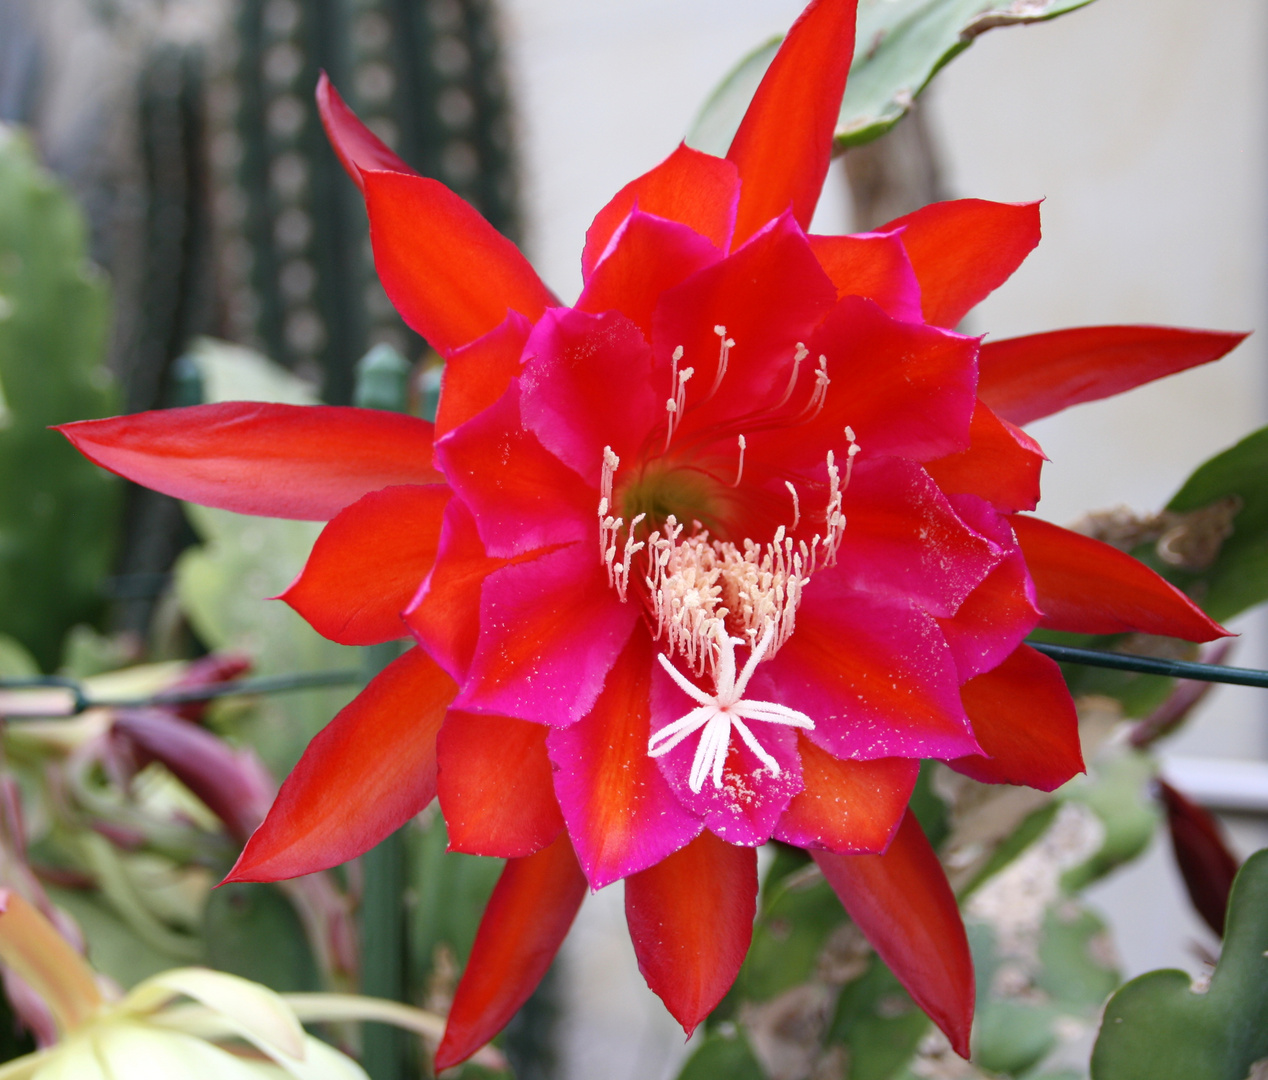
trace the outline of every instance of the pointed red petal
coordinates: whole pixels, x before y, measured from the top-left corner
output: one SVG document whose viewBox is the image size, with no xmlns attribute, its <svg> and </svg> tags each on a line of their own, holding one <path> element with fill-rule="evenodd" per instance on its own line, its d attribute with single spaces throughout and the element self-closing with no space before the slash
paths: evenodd
<svg viewBox="0 0 1268 1080">
<path fill-rule="evenodd" d="M 153 411 L 127 416 L 65 424 L 57 428 L 90 460 L 128 479 L 180 499 L 247 514 L 311 520 L 328 520 L 370 491 L 394 484 L 443 483 L 444 477 L 431 466 L 432 426 L 425 421 L 399 413 L 341 407 L 232 402 Z"/>
<path fill-rule="evenodd" d="M 1239 867 L 1239 861 L 1228 847 L 1218 820 L 1210 812 L 1193 802 L 1164 781 L 1158 780 L 1158 791 L 1166 809 L 1174 853 L 1192 903 L 1204 920 L 1218 936 L 1223 937 L 1229 898 Z"/>
<path fill-rule="evenodd" d="M 701 823 L 681 806 L 647 750 L 651 731 L 649 702 L 652 650 L 647 632 L 637 629 L 608 674 L 594 707 L 574 725 L 551 733 L 546 743 L 553 766 L 555 790 L 580 861 L 592 887 L 596 889 L 649 866 L 682 847 L 701 831 Z"/>
<path fill-rule="evenodd" d="M 302 572 L 280 597 L 325 637 L 346 645 L 368 645 L 409 636 L 402 614 L 433 567 L 445 508 L 452 494 L 445 484 L 395 486 L 368 494 L 339 513 L 322 531 Z"/>
<path fill-rule="evenodd" d="M 686 225 L 721 249 L 727 248 L 734 224 L 739 184 L 737 170 L 732 163 L 692 149 L 682 144 L 662 163 L 621 189 L 596 217 L 587 233 L 582 259 L 583 276 L 588 280 L 617 230 L 636 206 L 640 211 Z"/>
<path fill-rule="evenodd" d="M 316 92 L 316 101 L 323 126 L 335 152 L 347 173 L 359 188 L 363 188 L 362 170 L 383 170 L 414 174 L 415 172 L 365 126 L 346 104 L 323 70 L 319 77 Z"/>
<path fill-rule="evenodd" d="M 756 910 L 757 874 L 756 850 L 726 843 L 706 831 L 693 842 L 657 864 L 627 878 L 625 888 L 627 922 L 641 973 L 689 1037 L 729 990 L 748 951 Z"/>
<path fill-rule="evenodd" d="M 955 1052 L 967 1059 L 975 996 L 975 977 L 965 930 L 954 895 L 936 855 L 912 812 L 908 810 L 888 850 L 882 855 L 839 855 L 821 851 L 810 852 L 849 914 L 912 997 L 948 1037 Z"/>
<path fill-rule="evenodd" d="M 1041 627 L 1077 633 L 1106 634 L 1136 631 L 1202 642 L 1230 634 L 1201 611 L 1190 599 L 1138 560 L 1109 545 L 1033 517 L 1017 515 L 1011 519 L 1036 588 L 1037 603 L 1044 616 Z"/>
<path fill-rule="evenodd" d="M 954 328 L 968 311 L 1008 279 L 1040 239 L 1039 203 L 1009 204 L 967 199 L 932 204 L 883 226 L 882 232 L 904 227 L 902 239 L 919 280 L 925 321 L 935 325 Z"/>
<path fill-rule="evenodd" d="M 457 688 L 451 679 L 422 651 L 415 647 L 388 666 L 312 740 L 301 759 L 283 785 L 267 817 L 253 835 L 225 881 L 272 881 L 307 874 L 334 866 L 362 854 L 427 806 L 436 793 L 436 736 L 447 707 Z"/>
<path fill-rule="evenodd" d="M 1139 385 L 1221 358 L 1248 335 L 1153 326 L 1099 326 L 1068 329 L 983 344 L 980 356 L 979 396 L 1003 417 L 1020 425 L 1058 412 L 1070 406 L 1115 395 Z"/>
<path fill-rule="evenodd" d="M 561 945 L 585 895 L 586 883 L 565 834 L 559 836 L 551 845 L 527 858 L 509 860 L 487 905 L 464 974 L 458 986 L 434 1065 L 437 1073 L 463 1061 L 496 1035 L 534 991 Z"/>
<path fill-rule="evenodd" d="M 501 324 L 512 309 L 532 321 L 557 302 L 519 250 L 461 198 L 435 180 L 401 173 L 372 171 L 364 173 L 366 201 L 376 268 L 387 294 L 406 322 L 442 354 L 475 340 Z"/>
<path fill-rule="evenodd" d="M 998 509 L 1007 512 L 1035 509 L 1040 493 L 1040 473 L 1045 456 L 1038 444 L 1022 430 L 1001 419 L 979 400 L 976 405 L 970 425 L 970 445 L 968 449 L 926 464 L 926 469 L 946 494 L 973 494 L 985 499 Z"/>
<path fill-rule="evenodd" d="M 809 236 L 810 247 L 837 289 L 838 297 L 859 296 L 872 300 L 893 317 L 916 322 L 923 321 L 919 284 L 899 234 L 869 233 L 843 236 Z"/>
<path fill-rule="evenodd" d="M 822 848 L 838 853 L 877 853 L 886 850 L 900 822 L 917 779 L 920 763 L 914 759 L 892 758 L 863 761 L 835 758 L 799 734 L 798 740 L 804 789 L 794 798 L 780 820 L 775 835 L 786 842 L 806 848 Z"/>
<path fill-rule="evenodd" d="M 503 323 L 482 337 L 452 352 L 446 359 L 442 374 L 442 386 L 436 418 L 435 434 L 436 440 L 498 401 L 505 392 L 513 378 L 520 374 L 523 351 L 533 325 L 520 314 L 511 311 Z"/>
<path fill-rule="evenodd" d="M 959 758 L 949 762 L 952 768 L 981 782 L 1024 785 L 1051 792 L 1084 769 L 1075 708 L 1057 663 L 1024 644 L 997 668 L 970 680 L 962 688 L 962 698 L 975 735 L 986 754 Z"/>
<path fill-rule="evenodd" d="M 728 150 L 727 158 L 736 164 L 741 181 L 740 201 L 732 247 L 737 247 L 767 223 L 792 207 L 794 216 L 803 229 L 809 226 L 828 170 L 834 133 L 849 70 L 853 59 L 857 0 L 813 0 L 790 30 L 767 71 Z"/>
<path fill-rule="evenodd" d="M 437 792 L 448 832 L 450 850 L 515 859 L 540 850 L 556 838 L 564 824 L 553 790 L 551 765 L 546 752 L 547 727 L 511 718 L 470 714 L 451 709 L 440 732 L 437 744 L 439 771 Z"/>
<path fill-rule="evenodd" d="M 697 271 L 722 259 L 722 253 L 713 244 L 684 225 L 645 213 L 640 207 L 623 222 L 612 250 L 589 278 L 575 306 L 577 310 L 594 313 L 619 310 L 641 329 L 644 340 L 651 341 L 653 312 L 662 293 L 680 283 Z"/>
</svg>

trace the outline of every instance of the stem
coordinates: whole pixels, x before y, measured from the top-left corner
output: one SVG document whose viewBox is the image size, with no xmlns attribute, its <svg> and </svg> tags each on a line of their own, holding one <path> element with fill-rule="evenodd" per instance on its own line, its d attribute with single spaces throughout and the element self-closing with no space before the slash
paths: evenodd
<svg viewBox="0 0 1268 1080">
<path fill-rule="evenodd" d="M 1046 643 L 1030 642 L 1031 647 L 1057 661 L 1178 678 L 1268 688 L 1268 671 L 1148 657 L 1122 653 L 1072 647 Z"/>
</svg>

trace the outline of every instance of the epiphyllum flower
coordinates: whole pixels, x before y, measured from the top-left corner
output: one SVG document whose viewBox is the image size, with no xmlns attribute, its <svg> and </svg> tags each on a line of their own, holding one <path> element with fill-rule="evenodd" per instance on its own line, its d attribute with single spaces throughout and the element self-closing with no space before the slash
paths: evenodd
<svg viewBox="0 0 1268 1080">
<path fill-rule="evenodd" d="M 232 872 L 237 880 L 270 880 L 328 867 L 363 852 L 439 795 L 453 849 L 508 858 L 454 1001 L 437 1067 L 457 1063 L 499 1029 L 531 992 L 563 938 L 586 891 L 623 878 L 630 933 L 646 980 L 689 1032 L 726 993 L 747 950 L 755 908 L 757 846 L 773 836 L 808 849 L 879 953 L 964 1054 L 973 1007 L 972 969 L 959 913 L 935 855 L 906 806 L 921 758 L 937 758 L 978 779 L 1054 788 L 1082 768 L 1073 707 L 1056 666 L 1021 642 L 1035 625 L 1079 632 L 1143 631 L 1205 641 L 1224 632 L 1179 593 L 1126 554 L 1033 518 L 1042 453 L 1015 424 L 1217 358 L 1240 336 L 1143 327 L 1100 327 L 985 344 L 949 329 L 1013 271 L 1038 240 L 1038 207 L 967 200 L 930 206 L 869 235 L 808 237 L 853 45 L 853 0 L 814 0 L 784 40 L 724 160 L 681 148 L 601 209 L 585 240 L 582 296 L 562 307 L 509 243 L 440 183 L 416 176 L 362 126 L 323 80 L 318 100 L 335 148 L 366 198 L 378 271 L 398 310 L 447 360 L 437 423 L 352 409 L 226 403 L 68 426 L 66 434 L 98 463 L 175 496 L 249 513 L 331 520 L 285 599 L 327 637 L 357 645 L 412 635 L 416 641 L 315 739 Z"/>
</svg>

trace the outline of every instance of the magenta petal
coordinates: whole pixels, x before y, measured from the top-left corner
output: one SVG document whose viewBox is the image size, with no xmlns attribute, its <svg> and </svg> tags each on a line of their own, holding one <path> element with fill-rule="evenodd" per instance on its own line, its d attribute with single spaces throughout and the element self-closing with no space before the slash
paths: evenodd
<svg viewBox="0 0 1268 1080">
<path fill-rule="evenodd" d="M 805 237 L 789 214 L 777 219 L 731 256 L 701 271 L 661 296 L 653 321 L 653 348 L 665 398 L 670 394 L 671 355 L 679 345 L 684 349 L 680 368 L 693 367 L 695 374 L 687 386 L 686 410 L 676 441 L 685 441 L 697 428 L 713 426 L 722 417 L 743 416 L 775 404 L 787 383 L 797 341 L 805 341 L 836 302 L 836 290 L 814 256 Z M 719 357 L 719 339 L 714 326 L 724 326 L 734 343 L 724 378 L 706 409 L 695 409 L 713 390 Z"/>
<path fill-rule="evenodd" d="M 543 447 L 535 435 L 524 426 L 521 415 L 519 382 L 517 378 L 498 401 L 449 433 L 436 444 L 435 458 L 453 489 L 472 512 L 481 539 L 490 556 L 509 558 L 549 545 L 596 537 L 597 492 Z"/>
<path fill-rule="evenodd" d="M 453 705 L 458 709 L 503 715 L 558 726 L 571 725 L 591 710 L 638 617 L 638 607 L 621 602 L 607 581 L 607 572 L 598 559 L 597 545 L 589 538 L 583 543 L 568 545 L 530 561 L 507 566 L 488 575 L 481 593 L 479 638 L 466 681 Z"/>
<path fill-rule="evenodd" d="M 835 571 L 852 588 L 899 601 L 910 601 L 935 616 L 950 617 L 1003 557 L 999 546 L 968 527 L 924 469 L 912 462 L 891 458 L 871 459 L 861 454 L 844 495 L 843 508 L 847 521 Z"/>
<path fill-rule="evenodd" d="M 808 236 L 812 249 L 836 287 L 840 297 L 857 296 L 872 300 L 893 317 L 917 323 L 923 322 L 919 283 L 902 241 L 901 230 L 841 236 Z"/>
<path fill-rule="evenodd" d="M 961 703 L 956 665 L 935 619 L 900 602 L 888 602 L 849 590 L 837 570 L 820 571 L 806 588 L 795 631 L 775 658 L 762 666 L 774 685 L 773 699 L 808 715 L 816 724 L 806 737 L 838 758 L 925 757 L 946 759 L 977 752 L 960 749 L 977 745 Z"/>
<path fill-rule="evenodd" d="M 520 379 L 521 411 L 525 422 L 546 449 L 581 476 L 597 491 L 606 447 L 610 446 L 621 458 L 631 462 L 651 429 L 665 418 L 664 393 L 655 392 L 651 380 L 651 351 L 637 327 L 618 311 L 595 315 L 568 309 L 548 311 L 537 324 L 524 350 L 530 358 Z M 597 510 L 597 493 L 591 513 Z"/>
<path fill-rule="evenodd" d="M 744 721 L 762 748 L 778 762 L 781 772 L 776 777 L 746 744 L 738 731 L 732 730 L 728 757 L 723 770 L 722 787 L 715 787 L 711 776 L 705 780 L 700 792 L 692 792 L 689 781 L 693 760 L 703 731 L 697 732 L 657 759 L 661 771 L 682 806 L 703 820 L 706 828 L 728 843 L 753 847 L 767 842 L 792 798 L 803 789 L 796 729 L 755 719 Z M 652 731 L 671 724 L 696 706 L 656 663 L 653 673 L 652 692 Z M 754 700 L 780 701 L 771 685 L 758 674 L 752 681 L 747 696 Z"/>
<path fill-rule="evenodd" d="M 593 709 L 573 726 L 549 732 L 546 746 L 554 769 L 554 787 L 576 854 L 592 887 L 596 889 L 655 864 L 685 845 L 701 831 L 701 821 L 681 806 L 647 751 L 649 735 L 649 675 L 654 665 L 647 633 L 635 632 L 613 668 Z"/>
<path fill-rule="evenodd" d="M 969 495 L 955 495 L 949 500 L 965 522 L 998 545 L 1004 554 L 1000 562 L 962 604 L 953 617 L 938 621 L 954 658 L 962 682 L 995 668 L 1009 657 L 1040 620 L 1034 589 L 1024 558 L 1007 517 L 997 512 L 985 500 Z"/>
</svg>

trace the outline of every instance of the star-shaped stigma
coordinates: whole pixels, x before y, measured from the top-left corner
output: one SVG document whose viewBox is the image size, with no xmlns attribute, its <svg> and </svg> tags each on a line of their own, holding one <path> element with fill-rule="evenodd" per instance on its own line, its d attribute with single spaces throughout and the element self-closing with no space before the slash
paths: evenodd
<svg viewBox="0 0 1268 1080">
<path fill-rule="evenodd" d="M 773 623 L 767 622 L 762 638 L 752 650 L 737 679 L 734 647 L 745 643 L 742 639 L 719 634 L 719 655 L 714 671 L 715 694 L 705 694 L 674 667 L 665 654 L 658 655 L 657 660 L 679 687 L 700 705 L 676 721 L 656 731 L 648 741 L 649 757 L 660 757 L 700 729 L 704 729 L 696 750 L 689 778 L 690 790 L 699 794 L 706 776 L 711 774 L 714 786 L 720 789 L 733 726 L 751 750 L 775 777 L 782 772 L 778 761 L 763 749 L 745 721 L 756 720 L 807 729 L 814 729 L 814 721 L 805 714 L 776 703 L 744 699 L 744 690 L 773 640 L 775 629 Z"/>
</svg>

